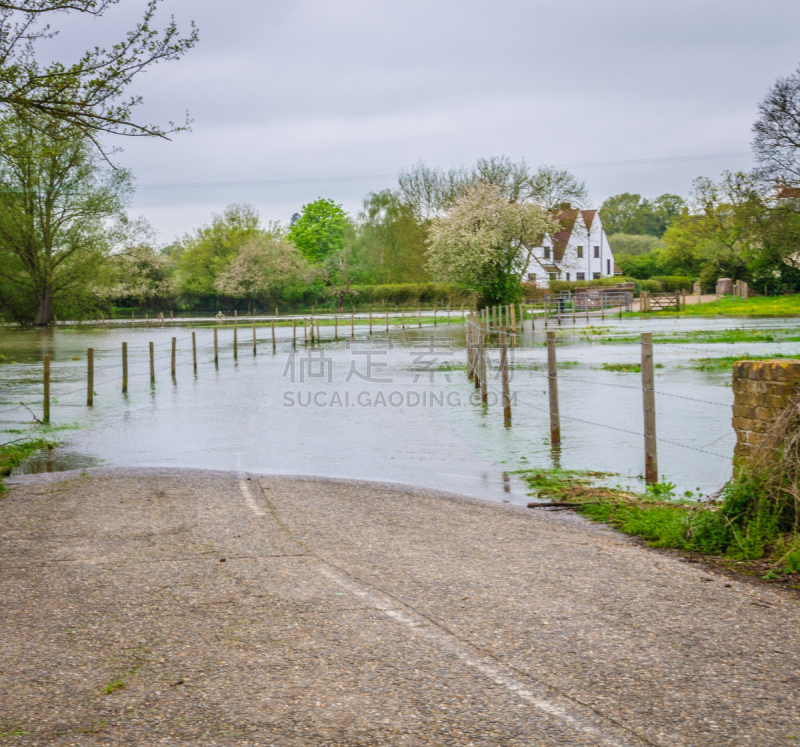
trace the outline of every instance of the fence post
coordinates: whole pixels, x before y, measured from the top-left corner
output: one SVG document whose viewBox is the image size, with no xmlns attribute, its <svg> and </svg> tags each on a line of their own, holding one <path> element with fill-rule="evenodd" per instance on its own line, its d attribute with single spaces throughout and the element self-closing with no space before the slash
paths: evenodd
<svg viewBox="0 0 800 747">
<path fill-rule="evenodd" d="M 551 445 L 557 445 L 561 443 L 557 377 L 556 342 L 555 336 L 555 332 L 547 332 L 548 371 L 549 395 Z"/>
<path fill-rule="evenodd" d="M 214 327 L 213 332 L 214 354 L 214 361 L 215 365 L 218 365 L 218 331 L 216 327 Z"/>
<path fill-rule="evenodd" d="M 402 324 L 401 324 L 403 331 L 405 328 L 405 313 L 404 308 L 402 308 L 401 312 Z"/>
<path fill-rule="evenodd" d="M 516 313 L 515 304 L 509 304 L 510 315 L 511 329 L 512 334 L 516 335 L 517 330 L 516 317 Z"/>
<path fill-rule="evenodd" d="M 172 324 L 174 320 L 173 316 L 173 312 L 174 311 L 170 310 L 170 320 Z"/>
<path fill-rule="evenodd" d="M 272 344 L 273 352 L 275 352 L 276 348 L 276 343 L 275 324 L 275 320 L 272 320 L 271 324 L 271 328 Z"/>
<path fill-rule="evenodd" d="M 94 348 L 87 348 L 87 407 L 93 407 L 93 393 L 94 371 Z"/>
<path fill-rule="evenodd" d="M 196 337 L 196 333 L 192 331 L 192 343 L 193 365 L 193 371 L 196 376 L 197 373 L 197 358 Z"/>
<path fill-rule="evenodd" d="M 503 403 L 504 427 L 511 427 L 511 405 L 509 381 L 507 343 L 505 330 L 500 333 L 500 359 Z"/>
<path fill-rule="evenodd" d="M 44 368 L 43 373 L 43 424 L 50 424 L 50 355 L 45 355 L 43 359 Z"/>
<path fill-rule="evenodd" d="M 473 348 L 472 344 L 473 338 L 473 329 L 469 316 L 466 321 L 466 333 L 467 355 L 467 375 L 469 380 L 472 380 L 474 376 L 473 365 Z"/>
<path fill-rule="evenodd" d="M 257 353 L 257 345 L 256 328 L 256 324 L 254 320 L 252 324 L 253 334 L 253 354 L 256 355 Z"/>
<path fill-rule="evenodd" d="M 418 308 L 418 328 L 421 328 L 422 324 L 421 313 L 421 308 Z"/>
<path fill-rule="evenodd" d="M 176 338 L 174 337 L 172 338 L 171 353 L 171 372 L 173 380 L 175 379 L 176 375 Z"/>
<path fill-rule="evenodd" d="M 658 482 L 657 448 L 656 435 L 656 420 L 654 386 L 653 344 L 651 333 L 641 333 L 641 363 L 643 398 L 645 449 L 645 481 L 649 484 Z"/>
<path fill-rule="evenodd" d="M 369 316 L 369 333 L 370 337 L 372 336 L 373 332 L 373 323 L 372 310 L 370 307 Z"/>
<path fill-rule="evenodd" d="M 321 324 L 319 320 L 317 320 L 317 327 L 316 331 L 317 337 L 317 343 L 321 342 L 321 330 L 320 328 Z"/>
<path fill-rule="evenodd" d="M 351 312 L 351 339 L 355 339 L 354 332 L 354 313 Z"/>
<path fill-rule="evenodd" d="M 308 329 L 307 320 L 304 316 L 303 323 L 304 321 L 304 342 L 307 343 L 308 341 Z"/>
<path fill-rule="evenodd" d="M 334 315 L 334 340 L 338 342 L 338 315 Z"/>
<path fill-rule="evenodd" d="M 149 345 L 150 363 L 150 377 L 151 385 L 155 384 L 155 371 L 154 348 L 154 343 L 150 341 Z"/>
<path fill-rule="evenodd" d="M 389 330 L 389 314 L 388 307 L 385 313 L 386 315 L 386 331 L 388 334 Z"/>
<path fill-rule="evenodd" d="M 126 394 L 128 390 L 128 359 L 127 342 L 122 342 L 122 393 Z"/>
<path fill-rule="evenodd" d="M 233 332 L 233 355 L 235 361 L 238 357 L 238 328 L 236 323 L 234 323 Z"/>
<path fill-rule="evenodd" d="M 481 401 L 483 405 L 488 405 L 488 383 L 486 379 L 486 369 L 485 346 L 485 337 L 483 333 L 481 333 L 479 339 L 479 361 L 481 396 Z"/>
</svg>

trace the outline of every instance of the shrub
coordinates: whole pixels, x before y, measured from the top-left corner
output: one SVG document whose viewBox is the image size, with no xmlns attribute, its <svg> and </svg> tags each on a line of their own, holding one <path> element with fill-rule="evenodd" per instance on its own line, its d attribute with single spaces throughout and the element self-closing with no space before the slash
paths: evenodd
<svg viewBox="0 0 800 747">
<path fill-rule="evenodd" d="M 682 290 L 692 290 L 693 284 L 691 278 L 682 276 L 656 276 L 651 279 L 658 282 L 662 285 L 664 292 L 672 292 Z"/>
</svg>

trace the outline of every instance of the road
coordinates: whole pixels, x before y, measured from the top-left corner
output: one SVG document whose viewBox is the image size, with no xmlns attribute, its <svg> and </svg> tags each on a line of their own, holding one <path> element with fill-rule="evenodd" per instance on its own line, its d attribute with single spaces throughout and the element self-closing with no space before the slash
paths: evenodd
<svg viewBox="0 0 800 747">
<path fill-rule="evenodd" d="M 568 514 L 551 514 L 429 491 L 376 483 L 161 469 L 99 470 L 17 478 L 0 502 L 0 580 L 3 603 L 0 614 L 0 735 L 8 745 L 529 745 L 690 746 L 793 745 L 800 736 L 800 617 L 797 600 L 649 550 L 624 537 Z"/>
</svg>

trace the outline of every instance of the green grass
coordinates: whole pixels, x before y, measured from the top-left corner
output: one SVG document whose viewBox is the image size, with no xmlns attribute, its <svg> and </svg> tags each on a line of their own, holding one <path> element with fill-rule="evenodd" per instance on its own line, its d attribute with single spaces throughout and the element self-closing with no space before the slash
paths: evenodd
<svg viewBox="0 0 800 747">
<path fill-rule="evenodd" d="M 789 296 L 752 297 L 747 301 L 729 296 L 720 299 L 719 303 L 715 302 L 697 305 L 690 305 L 684 310 L 680 312 L 680 316 L 700 316 L 704 317 L 723 316 L 756 317 L 777 317 L 800 316 L 800 295 L 791 295 Z"/>
<path fill-rule="evenodd" d="M 126 685 L 123 679 L 115 679 L 108 684 L 103 690 L 104 694 L 108 695 L 118 690 L 125 689 Z"/>
<path fill-rule="evenodd" d="M 601 366 L 602 370 L 627 373 L 641 373 L 641 363 L 618 363 L 614 364 L 610 363 L 602 363 Z M 654 368 L 664 368 L 664 364 L 655 364 Z"/>
<path fill-rule="evenodd" d="M 769 558 L 771 578 L 800 572 L 800 537 L 793 529 L 795 517 L 789 515 L 786 505 L 764 499 L 766 479 L 760 472 L 737 471 L 737 476 L 724 487 L 720 500 L 696 501 L 699 496 L 689 492 L 680 497 L 675 496 L 674 484 L 664 482 L 650 486 L 644 494 L 598 484 L 598 480 L 609 477 L 608 473 L 554 469 L 519 470 L 536 497 L 549 500 L 557 506 L 570 507 L 590 520 L 607 524 L 624 533 L 640 537 L 652 546 L 691 551 L 742 561 Z"/>
<path fill-rule="evenodd" d="M 750 342 L 760 343 L 781 342 L 795 342 L 800 341 L 800 327 L 787 327 L 767 330 L 740 328 L 721 330 L 693 330 L 664 334 L 653 334 L 653 342 L 659 344 L 735 343 Z M 604 344 L 632 343 L 640 340 L 640 336 L 628 335 L 611 335 L 600 336 L 595 333 L 581 336 L 588 341 Z"/>
<path fill-rule="evenodd" d="M 8 443 L 0 447 L 0 480 L 4 477 L 8 476 L 14 468 L 25 459 L 40 449 L 47 448 L 54 448 L 57 444 L 56 442 L 41 438 L 31 438 Z M 0 493 L 5 489 L 1 482 L 0 482 Z"/>
<path fill-rule="evenodd" d="M 690 366 L 696 370 L 705 371 L 724 371 L 731 370 L 735 362 L 745 360 L 773 360 L 779 357 L 781 359 L 791 359 L 796 360 L 800 359 L 800 355 L 762 356 L 753 356 L 746 353 L 736 356 L 711 357 L 694 359 L 690 359 Z"/>
</svg>

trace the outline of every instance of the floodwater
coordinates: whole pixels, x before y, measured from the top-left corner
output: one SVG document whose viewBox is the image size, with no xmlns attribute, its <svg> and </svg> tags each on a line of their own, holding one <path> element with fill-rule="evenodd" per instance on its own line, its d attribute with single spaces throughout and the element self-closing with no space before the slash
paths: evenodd
<svg viewBox="0 0 800 747">
<path fill-rule="evenodd" d="M 550 448 L 544 326 L 540 318 L 532 334 L 529 321 L 513 353 L 513 425 L 504 428 L 498 380 L 491 383 L 494 405 L 484 409 L 474 402 L 474 389 L 465 372 L 464 325 L 412 326 L 387 333 L 377 326 L 371 339 L 366 326 L 357 326 L 351 341 L 349 325 L 339 327 L 340 340 L 333 342 L 333 327 L 322 327 L 323 344 L 304 346 L 300 327 L 297 351 L 292 353 L 291 328 L 280 328 L 274 354 L 269 326 L 258 327 L 258 352 L 253 354 L 251 327 L 243 324 L 238 327 L 238 359 L 234 359 L 232 326 L 219 326 L 219 365 L 214 365 L 211 327 L 68 327 L 43 331 L 4 328 L 0 335 L 0 427 L 3 443 L 20 437 L 41 414 L 41 359 L 52 355 L 52 421 L 60 447 L 27 460 L 17 472 L 51 471 L 96 466 L 168 466 L 394 481 L 516 503 L 527 502 L 526 487 L 514 472 L 521 469 L 557 466 L 614 473 L 611 483 L 642 485 L 643 456 L 641 375 L 600 370 L 602 363 L 637 363 L 641 351 L 637 342 L 597 343 L 608 336 L 737 328 L 795 328 L 794 320 L 662 319 L 604 320 L 602 334 L 588 335 L 586 321 L 566 322 L 560 329 L 558 354 L 562 444 L 557 452 Z M 679 490 L 712 494 L 729 478 L 735 437 L 731 425 L 731 371 L 696 371 L 690 359 L 740 354 L 773 355 L 800 354 L 800 342 L 656 344 L 656 398 L 659 472 Z M 95 348 L 95 406 L 86 408 L 86 348 Z M 121 342 L 128 342 L 130 375 L 128 394 L 121 394 Z M 150 384 L 148 342 L 156 343 L 156 383 Z M 178 338 L 176 377 L 170 375 L 171 337 Z M 197 334 L 198 370 L 192 370 L 191 330 Z"/>
</svg>

